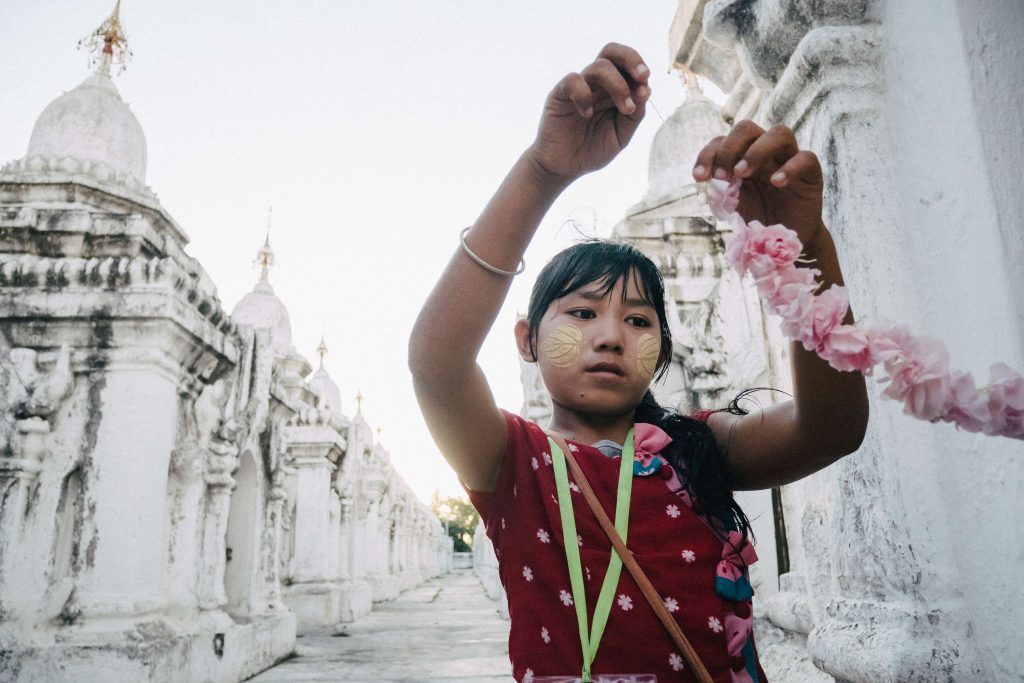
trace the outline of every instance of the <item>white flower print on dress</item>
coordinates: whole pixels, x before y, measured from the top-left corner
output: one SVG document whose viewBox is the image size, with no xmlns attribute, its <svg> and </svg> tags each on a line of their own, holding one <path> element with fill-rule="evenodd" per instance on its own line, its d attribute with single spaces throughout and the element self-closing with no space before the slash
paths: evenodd
<svg viewBox="0 0 1024 683">
<path fill-rule="evenodd" d="M 684 667 L 683 658 L 677 653 L 670 653 L 669 658 L 669 664 L 674 671 L 681 671 Z"/>
<path fill-rule="evenodd" d="M 543 543 L 550 543 L 550 534 L 546 530 L 542 529 L 538 529 L 536 535 L 539 540 Z"/>
<path fill-rule="evenodd" d="M 541 454 L 546 465 L 552 465 L 553 461 L 552 456 L 547 452 L 545 452 Z"/>
<path fill-rule="evenodd" d="M 632 598 L 625 594 L 621 594 L 618 596 L 617 603 L 621 609 L 625 611 L 632 609 Z"/>
<path fill-rule="evenodd" d="M 534 578 L 532 569 L 528 566 L 524 566 L 522 572 L 523 577 L 527 582 L 531 582 Z"/>
<path fill-rule="evenodd" d="M 580 489 L 578 485 L 574 482 L 569 482 L 569 489 L 573 491 L 579 493 Z"/>
<path fill-rule="evenodd" d="M 710 629 L 716 633 L 720 633 L 723 629 L 721 621 L 715 616 L 711 616 L 708 620 L 708 625 Z"/>
<path fill-rule="evenodd" d="M 564 606 L 574 606 L 574 601 L 572 596 L 568 591 L 563 589 L 559 594 L 559 598 Z"/>
<path fill-rule="evenodd" d="M 584 568 L 587 581 L 591 581 L 591 573 L 588 566 L 587 568 L 586 565 Z"/>
<path fill-rule="evenodd" d="M 531 669 L 527 668 L 524 674 L 523 683 L 531 683 L 534 679 L 534 673 Z"/>
<path fill-rule="evenodd" d="M 501 518 L 501 527 L 503 530 L 506 529 L 506 522 L 505 518 Z"/>
<path fill-rule="evenodd" d="M 681 556 L 687 563 L 693 563 L 695 560 L 695 554 L 692 550 L 686 549 L 682 551 Z"/>
<path fill-rule="evenodd" d="M 675 612 L 679 610 L 679 606 L 678 602 L 674 597 L 666 596 L 663 601 L 666 608 L 669 612 Z"/>
<path fill-rule="evenodd" d="M 569 443 L 568 446 L 570 451 L 574 453 L 578 452 L 578 448 L 575 444 Z"/>
<path fill-rule="evenodd" d="M 551 638 L 548 630 L 546 627 L 542 627 L 541 632 L 541 636 L 542 640 L 546 643 L 551 643 Z"/>
<path fill-rule="evenodd" d="M 578 533 L 577 538 L 578 544 L 581 548 L 583 545 L 583 540 L 582 535 L 579 535 Z"/>
<path fill-rule="evenodd" d="M 669 517 L 673 518 L 677 518 L 681 515 L 679 507 L 673 504 L 666 505 L 666 513 Z"/>
<path fill-rule="evenodd" d="M 532 457 L 531 460 L 531 466 L 534 471 L 540 470 L 539 469 L 539 463 L 536 457 Z"/>
</svg>

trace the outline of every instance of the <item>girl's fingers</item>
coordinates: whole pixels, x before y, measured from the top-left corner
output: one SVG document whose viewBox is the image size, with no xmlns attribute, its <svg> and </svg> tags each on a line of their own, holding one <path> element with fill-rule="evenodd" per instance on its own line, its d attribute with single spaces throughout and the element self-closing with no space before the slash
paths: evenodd
<svg viewBox="0 0 1024 683">
<path fill-rule="evenodd" d="M 630 86 L 623 74 L 613 62 L 606 58 L 600 57 L 583 70 L 582 75 L 590 89 L 600 98 L 600 93 L 606 93 L 619 111 L 625 115 L 633 115 L 636 111 L 637 105 Z"/>
<path fill-rule="evenodd" d="M 561 96 L 572 103 L 579 115 L 585 118 L 592 116 L 595 97 L 585 78 L 580 73 L 571 73 L 564 78 L 560 86 Z"/>
<path fill-rule="evenodd" d="M 744 155 L 750 146 L 764 134 L 764 129 L 749 120 L 743 120 L 735 125 L 721 142 L 715 154 L 711 169 L 714 177 L 724 179 L 732 177 L 734 167 Z"/>
<path fill-rule="evenodd" d="M 709 180 L 712 176 L 714 169 L 714 162 L 717 151 L 724 140 L 724 136 L 718 136 L 709 141 L 705 146 L 698 154 L 693 170 L 693 176 L 697 181 L 702 182 Z"/>
<path fill-rule="evenodd" d="M 791 157 L 776 171 L 770 176 L 770 182 L 777 187 L 787 187 L 797 194 L 814 193 L 820 192 L 823 182 L 822 172 L 820 162 L 814 153 L 807 151 L 800 151 Z"/>
<path fill-rule="evenodd" d="M 767 181 L 782 165 L 799 152 L 799 148 L 794 135 L 790 129 L 783 126 L 777 126 L 768 130 L 751 143 L 743 155 L 730 170 L 739 178 L 748 178 L 755 175 Z"/>
<path fill-rule="evenodd" d="M 630 47 L 615 43 L 608 43 L 601 51 L 598 56 L 599 59 L 606 59 L 611 62 L 626 76 L 637 84 L 646 84 L 650 75 L 649 69 L 638 52 Z"/>
</svg>

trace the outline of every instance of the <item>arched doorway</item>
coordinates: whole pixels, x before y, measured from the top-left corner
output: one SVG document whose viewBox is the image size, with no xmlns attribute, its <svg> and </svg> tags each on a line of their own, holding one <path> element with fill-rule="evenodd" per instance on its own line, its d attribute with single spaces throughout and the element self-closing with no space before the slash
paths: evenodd
<svg viewBox="0 0 1024 683">
<path fill-rule="evenodd" d="M 224 581 L 228 613 L 236 618 L 249 615 L 251 593 L 256 555 L 255 546 L 257 516 L 257 476 L 256 465 L 252 454 L 247 451 L 240 458 L 239 467 L 235 475 L 236 484 L 231 499 L 225 540 L 226 558 Z"/>
</svg>

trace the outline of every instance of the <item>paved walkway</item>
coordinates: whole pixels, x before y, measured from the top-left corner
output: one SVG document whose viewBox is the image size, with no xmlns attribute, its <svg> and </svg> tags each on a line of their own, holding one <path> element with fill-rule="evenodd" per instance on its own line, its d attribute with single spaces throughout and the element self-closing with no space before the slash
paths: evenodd
<svg viewBox="0 0 1024 683">
<path fill-rule="evenodd" d="M 310 629 L 299 634 L 296 656 L 250 679 L 253 683 L 284 683 L 316 681 L 333 681 L 385 683 L 424 681 L 463 683 L 507 683 L 512 681 L 507 646 L 509 624 L 499 616 L 494 602 L 488 599 L 472 570 L 460 570 L 427 582 L 420 587 L 407 591 L 394 601 L 374 605 L 373 612 L 344 628 L 343 635 L 336 635 L 333 628 Z"/>
</svg>

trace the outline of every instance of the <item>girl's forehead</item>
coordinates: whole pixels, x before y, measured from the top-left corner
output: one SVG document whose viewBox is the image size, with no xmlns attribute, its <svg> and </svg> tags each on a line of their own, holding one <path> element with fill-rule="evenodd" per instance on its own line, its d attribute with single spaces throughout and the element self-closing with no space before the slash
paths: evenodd
<svg viewBox="0 0 1024 683">
<path fill-rule="evenodd" d="M 613 300 L 622 301 L 631 306 L 640 306 L 653 307 L 641 287 L 635 274 L 631 273 L 626 276 L 618 279 L 611 287 L 607 279 L 597 280 L 582 286 L 564 295 L 562 299 L 578 298 L 590 301 L 598 301 Z"/>
<path fill-rule="evenodd" d="M 589 297 L 595 295 L 603 298 L 615 296 L 629 298 L 646 298 L 644 289 L 641 283 L 639 274 L 634 271 L 630 272 L 611 283 L 608 278 L 599 279 L 581 286 L 569 294 L 585 295 Z"/>
</svg>

